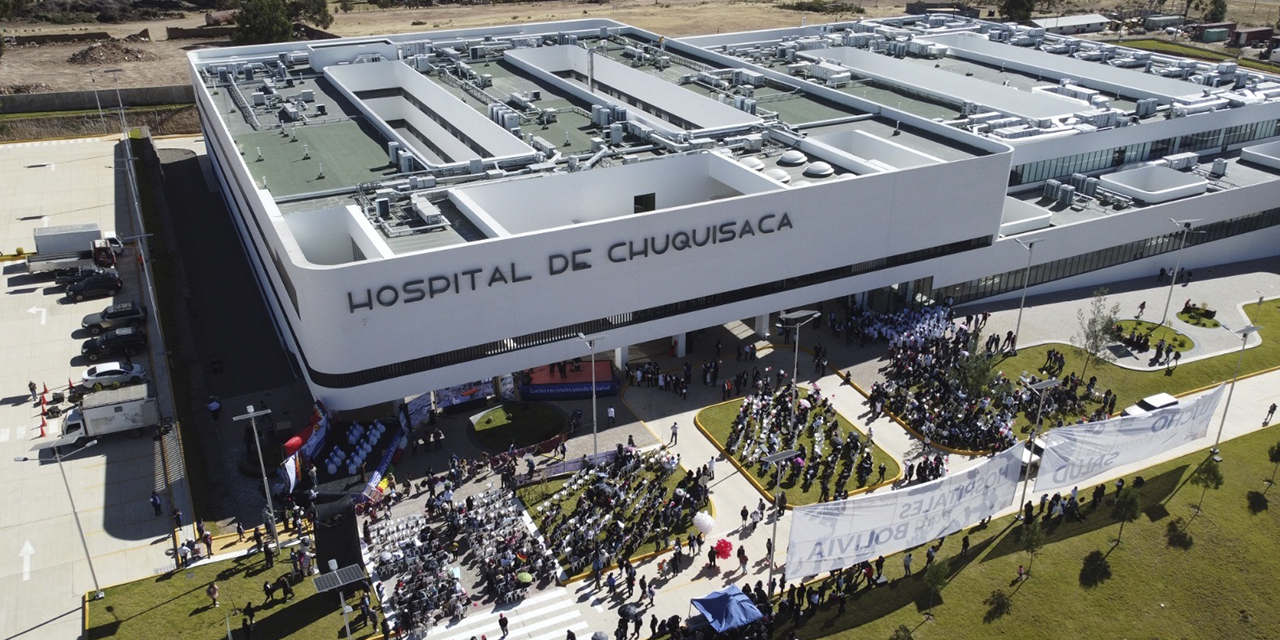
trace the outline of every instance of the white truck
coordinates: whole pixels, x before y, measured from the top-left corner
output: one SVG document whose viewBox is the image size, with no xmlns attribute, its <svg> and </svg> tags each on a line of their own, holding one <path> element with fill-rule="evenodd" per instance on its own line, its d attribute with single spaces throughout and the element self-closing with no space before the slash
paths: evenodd
<svg viewBox="0 0 1280 640">
<path fill-rule="evenodd" d="M 101 231 L 96 223 L 85 224 L 57 226 L 36 228 L 34 232 L 35 252 L 26 258 L 28 273 L 35 274 L 95 265 L 103 267 L 114 266 L 116 254 L 110 238 L 105 240 Z"/>
<path fill-rule="evenodd" d="M 135 438 L 141 436 L 145 428 L 160 424 L 160 418 L 156 399 L 148 396 L 148 385 L 138 385 L 90 393 L 84 396 L 77 405 L 68 411 L 63 418 L 60 437 L 55 446 L 71 445 L 84 438 L 95 438 L 103 435 L 130 430 Z"/>
</svg>

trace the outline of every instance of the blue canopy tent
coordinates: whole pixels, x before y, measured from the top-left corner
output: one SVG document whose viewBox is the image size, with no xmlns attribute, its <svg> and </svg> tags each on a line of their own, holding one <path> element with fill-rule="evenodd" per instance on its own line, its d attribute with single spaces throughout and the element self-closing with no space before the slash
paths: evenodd
<svg viewBox="0 0 1280 640">
<path fill-rule="evenodd" d="M 712 628 L 717 632 L 722 632 L 749 624 L 763 618 L 762 614 L 749 597 L 736 586 L 732 585 L 725 589 L 714 592 L 705 597 L 692 600 L 692 604 L 707 620 Z"/>
</svg>

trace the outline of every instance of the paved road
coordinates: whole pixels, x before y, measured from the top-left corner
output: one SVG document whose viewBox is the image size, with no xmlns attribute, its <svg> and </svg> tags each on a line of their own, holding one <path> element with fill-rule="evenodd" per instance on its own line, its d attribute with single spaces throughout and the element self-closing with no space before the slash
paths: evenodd
<svg viewBox="0 0 1280 640">
<path fill-rule="evenodd" d="M 58 420 L 50 421 L 47 437 L 40 437 L 40 406 L 32 403 L 25 386 L 29 380 L 65 392 L 69 377 L 77 379 L 87 365 L 79 355 L 79 342 L 88 336 L 80 327 L 80 318 L 111 303 L 105 299 L 74 304 L 65 302 L 49 280 L 29 276 L 22 262 L 3 262 L 4 295 L 0 302 L 0 404 L 0 482 L 6 487 L 0 508 L 0 638 L 73 638 L 80 634 L 80 597 L 94 585 L 78 534 L 68 494 L 49 448 Z M 124 435 L 102 438 L 96 446 L 69 455 L 63 462 L 100 584 L 106 586 L 147 576 L 168 568 L 169 518 L 155 517 L 147 500 L 153 488 L 165 492 L 159 443 L 149 438 L 132 439 Z M 117 169 L 117 142 L 109 138 L 0 145 L 0 234 L 0 247 L 33 249 L 32 231 L 39 226 L 94 222 L 125 237 L 132 233 L 131 219 L 124 207 L 123 172 Z M 119 266 L 126 285 L 118 299 L 142 299 L 134 262 L 126 260 Z"/>
</svg>

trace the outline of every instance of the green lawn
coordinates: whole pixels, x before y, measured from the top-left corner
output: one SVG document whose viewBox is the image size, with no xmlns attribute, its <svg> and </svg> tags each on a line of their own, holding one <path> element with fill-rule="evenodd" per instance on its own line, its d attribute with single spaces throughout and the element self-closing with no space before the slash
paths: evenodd
<svg viewBox="0 0 1280 640">
<path fill-rule="evenodd" d="M 1185 311 L 1180 311 L 1175 315 L 1182 321 L 1199 327 L 1214 328 L 1220 327 L 1221 323 L 1215 318 L 1208 318 L 1197 313 L 1195 314 Z"/>
<path fill-rule="evenodd" d="M 1184 352 L 1193 348 L 1194 342 L 1188 337 L 1172 328 L 1141 320 L 1121 320 L 1116 323 L 1121 329 L 1122 334 L 1126 336 L 1132 331 L 1136 331 L 1139 336 L 1149 336 L 1153 347 L 1163 338 L 1166 342 L 1166 346 L 1171 346 L 1175 351 Z"/>
<path fill-rule="evenodd" d="M 258 611 L 253 636 L 257 638 L 337 639 L 345 636 L 342 615 L 338 607 L 338 596 L 332 593 L 317 594 L 310 577 L 293 586 L 296 598 L 284 603 L 277 592 L 274 604 L 264 605 L 263 581 L 274 580 L 290 571 L 288 555 L 278 555 L 276 565 L 268 571 L 260 553 L 250 559 L 239 558 L 124 584 L 106 589 L 104 600 L 87 602 L 87 640 L 106 638 L 174 638 L 215 640 L 225 638 L 228 615 L 236 640 L 241 638 L 241 608 L 251 601 Z M 351 616 L 353 638 L 369 638 L 377 628 L 359 621 L 359 598 L 348 601 L 356 610 Z M 220 590 L 220 607 L 212 607 L 206 593 L 207 585 L 216 579 Z"/>
<path fill-rule="evenodd" d="M 551 499 L 555 493 L 563 487 L 567 478 L 562 478 L 518 488 L 515 493 L 527 507 L 534 521 L 546 536 L 550 532 L 544 529 L 544 518 L 540 517 L 536 510 L 536 506 Z M 678 467 L 674 472 L 667 475 L 663 482 L 665 495 L 670 496 L 680 480 L 685 477 L 685 470 Z M 664 549 L 669 545 L 664 546 L 661 541 L 652 536 L 641 543 L 634 555 L 640 555 Z M 587 486 L 571 494 L 561 502 L 562 513 L 573 513 Z M 686 519 L 674 534 L 683 537 L 693 530 L 691 518 Z M 654 479 L 658 474 L 645 468 L 634 478 L 635 483 L 645 478 Z M 639 514 L 638 511 L 627 515 L 627 522 L 634 522 Z M 562 549 L 557 547 L 554 550 L 562 563 L 568 569 L 567 564 L 559 553 Z"/>
<path fill-rule="evenodd" d="M 1111 389 L 1118 394 L 1117 411 L 1144 397 L 1163 392 L 1175 395 L 1218 383 L 1231 381 L 1239 355 L 1238 351 L 1206 359 L 1182 363 L 1171 371 L 1161 370 L 1148 372 L 1131 370 L 1105 363 L 1091 367 L 1082 377 L 1098 376 L 1100 391 Z M 1260 310 L 1257 304 L 1246 305 L 1245 310 L 1251 322 L 1260 326 L 1261 344 L 1244 352 L 1240 367 L 1240 375 L 1261 371 L 1280 365 L 1280 301 L 1272 300 L 1264 303 Z M 994 367 L 1014 379 L 1023 372 L 1036 372 L 1044 362 L 1046 352 L 1053 347 L 1066 353 L 1066 364 L 1061 378 L 1073 372 L 1080 374 L 1083 370 L 1083 359 L 1075 348 L 1064 349 L 1059 344 L 1046 344 L 1019 350 L 1018 356 L 1001 358 Z"/>
<path fill-rule="evenodd" d="M 478 419 L 475 425 L 476 438 L 481 446 L 493 452 L 504 452 L 514 443 L 515 448 L 521 448 L 545 441 L 564 431 L 567 420 L 557 408 L 544 403 L 506 402 L 486 413 Z"/>
<path fill-rule="evenodd" d="M 1158 39 L 1149 39 L 1125 40 L 1119 42 L 1122 46 L 1151 51 L 1167 53 L 1175 55 L 1214 61 L 1237 61 L 1241 66 L 1275 73 L 1280 67 L 1273 64 L 1245 57 L 1237 59 L 1236 55 L 1209 49 Z"/>
<path fill-rule="evenodd" d="M 733 421 L 738 414 L 743 400 L 739 399 L 708 407 L 699 413 L 697 419 L 702 426 L 723 448 L 728 439 Z M 803 482 L 784 481 L 779 486 L 786 492 L 788 504 L 796 506 L 818 503 L 821 494 L 821 484 L 816 480 L 807 491 L 803 490 Z M 873 474 L 870 480 L 875 481 L 879 465 L 883 462 L 886 466 L 886 483 L 898 476 L 900 469 L 898 462 L 877 446 L 873 446 Z M 755 480 L 767 489 L 771 488 L 769 477 L 760 475 L 758 465 L 749 468 L 743 465 Z M 808 450 L 813 446 L 813 438 L 803 431 L 798 439 L 798 443 Z M 853 423 L 842 415 L 837 413 L 836 418 L 844 431 L 848 432 Z M 849 481 L 847 487 L 850 492 L 858 488 L 856 471 Z M 860 437 L 866 436 L 860 433 Z"/>
<path fill-rule="evenodd" d="M 1272 465 L 1267 460 L 1267 448 L 1280 440 L 1280 427 L 1275 426 L 1222 445 L 1224 483 L 1220 489 L 1207 491 L 1201 516 L 1194 513 L 1203 489 L 1185 483 L 1207 454 L 1206 450 L 1145 470 L 1140 519 L 1125 526 L 1121 545 L 1111 548 L 1119 527 L 1105 506 L 1094 513 L 1086 503 L 1087 521 L 1046 526 L 1047 544 L 1034 560 L 1031 579 L 1016 583 L 1017 566 L 1030 563 L 1020 538 L 1022 528 L 1009 517 L 947 537 L 939 556 L 952 573 L 929 622 L 923 620 L 929 601 L 922 571 L 903 581 L 900 555 L 888 558 L 884 574 L 893 581 L 889 587 L 863 591 L 849 600 L 846 615 L 837 616 L 835 605 L 829 605 L 795 631 L 801 638 L 888 638 L 900 624 L 913 630 L 915 639 L 973 640 L 999 637 L 1023 640 L 1071 638 L 1280 638 L 1280 618 L 1273 604 L 1280 595 L 1280 554 L 1276 554 L 1275 532 L 1280 525 L 1280 508 L 1268 509 Z M 1012 595 L 1012 608 L 1002 616 L 984 603 L 996 588 Z M 778 623 L 774 637 L 789 639 L 794 628 L 789 618 Z M 967 559 L 954 559 L 966 533 L 973 546 Z M 923 548 L 915 551 L 918 568 L 923 569 Z M 1093 486 L 1081 485 L 1081 496 L 1088 497 Z M 1171 527 L 1185 536 L 1168 536 Z M 1109 502 L 1115 488 L 1107 482 Z"/>
</svg>

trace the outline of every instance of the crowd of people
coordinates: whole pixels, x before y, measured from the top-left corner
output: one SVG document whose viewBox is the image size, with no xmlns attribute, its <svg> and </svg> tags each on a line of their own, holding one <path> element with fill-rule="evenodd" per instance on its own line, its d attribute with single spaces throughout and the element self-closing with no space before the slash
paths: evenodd
<svg viewBox="0 0 1280 640">
<path fill-rule="evenodd" d="M 749 383 L 754 390 L 746 396 L 732 424 L 725 449 L 748 466 L 759 465 L 760 476 L 768 478 L 771 487 L 799 485 L 807 493 L 816 482 L 820 487 L 820 501 L 847 498 L 850 480 L 856 478 L 856 488 L 869 485 L 876 470 L 873 463 L 871 439 L 841 425 L 834 408 L 816 385 L 812 394 L 797 401 L 795 386 L 787 382 L 781 373 L 774 381 L 756 369 Z M 796 450 L 798 454 L 776 464 L 765 464 L 765 458 L 786 450 Z M 882 462 L 876 482 L 883 481 L 886 468 Z"/>
<path fill-rule="evenodd" d="M 485 591 L 499 603 L 522 598 L 535 580 L 550 581 L 558 571 L 553 557 L 524 524 L 510 490 L 492 488 L 455 501 L 449 488 L 425 502 L 424 514 L 364 523 L 363 539 L 389 626 L 403 634 L 407 631 L 426 632 L 440 620 L 465 617 L 474 600 L 463 579 L 462 564 L 479 577 Z"/>
<path fill-rule="evenodd" d="M 667 480 L 679 467 L 679 457 L 662 450 L 641 453 L 633 448 L 620 445 L 611 459 L 585 466 L 568 479 L 560 490 L 537 507 L 537 516 L 541 521 L 541 530 L 547 533 L 548 544 L 573 574 L 590 567 L 598 579 L 603 567 L 629 559 L 646 541 L 656 540 L 662 545 L 688 528 L 694 515 L 707 504 L 708 490 L 701 471 L 687 473 L 671 490 L 667 489 Z"/>
<path fill-rule="evenodd" d="M 1066 377 L 1061 385 L 1037 391 L 1032 387 L 1044 377 L 1061 375 L 1066 360 L 1057 350 L 1050 350 L 1038 373 L 1011 380 L 1001 372 L 989 374 L 990 368 L 971 359 L 996 357 L 1001 351 L 1013 352 L 1017 336 L 992 335 L 979 346 L 977 338 L 985 322 L 985 316 L 969 316 L 957 322 L 950 307 L 941 305 L 917 309 L 907 309 L 891 314 L 859 313 L 859 324 L 868 326 L 867 332 L 888 343 L 888 363 L 882 370 L 886 381 L 873 384 L 868 397 L 873 419 L 890 410 L 924 438 L 925 442 L 967 451 L 1004 450 L 1017 442 L 1016 417 L 1023 412 L 1032 423 L 1051 418 L 1059 426 L 1079 415 L 1081 420 L 1103 419 L 1114 408 L 1115 396 L 1110 390 L 1098 392 L 1096 376 L 1085 382 L 1073 373 Z M 1090 408 L 1087 402 L 1099 403 L 1098 407 Z"/>
</svg>

